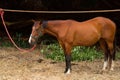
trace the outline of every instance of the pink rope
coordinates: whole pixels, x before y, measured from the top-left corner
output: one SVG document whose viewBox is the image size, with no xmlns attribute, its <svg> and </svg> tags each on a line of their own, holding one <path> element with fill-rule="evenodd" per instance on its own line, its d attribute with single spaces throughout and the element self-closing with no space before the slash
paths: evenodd
<svg viewBox="0 0 120 80">
<path fill-rule="evenodd" d="M 19 47 L 18 47 L 10 35 L 8 31 L 5 23 L 4 19 L 3 15 L 4 17 L 4 10 L 2 9 L 0 9 L 0 13 L 2 21 L 3 24 L 7 34 L 10 40 L 17 49 L 23 52 L 30 52 L 34 50 L 36 46 L 35 44 L 32 48 L 25 50 L 27 49 L 23 49 Z"/>
</svg>

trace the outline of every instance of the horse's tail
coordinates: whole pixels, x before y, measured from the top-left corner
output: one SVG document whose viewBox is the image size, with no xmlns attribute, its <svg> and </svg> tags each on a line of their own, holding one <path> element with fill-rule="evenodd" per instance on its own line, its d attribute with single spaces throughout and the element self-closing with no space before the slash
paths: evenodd
<svg viewBox="0 0 120 80">
<path fill-rule="evenodd" d="M 113 56 L 114 54 L 113 59 L 114 60 L 115 60 L 116 48 L 116 36 L 114 37 L 113 46 Z"/>
</svg>

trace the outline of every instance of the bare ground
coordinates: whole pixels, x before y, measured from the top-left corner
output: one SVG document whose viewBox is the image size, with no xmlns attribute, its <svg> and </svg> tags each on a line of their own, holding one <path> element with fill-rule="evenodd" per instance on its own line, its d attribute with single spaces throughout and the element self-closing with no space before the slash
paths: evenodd
<svg viewBox="0 0 120 80">
<path fill-rule="evenodd" d="M 64 74 L 65 63 L 63 62 L 59 62 L 53 61 L 49 59 L 45 59 L 40 53 L 38 49 L 35 50 L 35 51 L 27 53 L 23 53 L 14 48 L 0 48 L 0 80 L 120 80 L 120 60 L 117 60 L 115 63 L 115 70 L 113 71 L 108 72 L 100 73 L 100 71 L 102 67 L 103 60 L 96 60 L 91 62 L 87 61 L 76 62 L 72 62 L 72 73 L 68 75 Z"/>
</svg>

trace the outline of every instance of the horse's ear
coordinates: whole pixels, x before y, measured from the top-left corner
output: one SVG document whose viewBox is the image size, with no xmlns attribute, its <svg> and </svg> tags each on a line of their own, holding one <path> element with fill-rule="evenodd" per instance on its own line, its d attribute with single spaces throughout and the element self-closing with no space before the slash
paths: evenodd
<svg viewBox="0 0 120 80">
<path fill-rule="evenodd" d="M 42 24 L 43 20 L 40 20 L 40 24 Z"/>
</svg>

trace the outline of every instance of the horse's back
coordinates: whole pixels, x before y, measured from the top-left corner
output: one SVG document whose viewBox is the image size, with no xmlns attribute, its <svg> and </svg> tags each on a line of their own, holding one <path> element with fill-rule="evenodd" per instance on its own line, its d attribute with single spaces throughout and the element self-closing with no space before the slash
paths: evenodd
<svg viewBox="0 0 120 80">
<path fill-rule="evenodd" d="M 97 18 L 93 18 L 96 22 L 100 23 L 104 26 L 108 26 L 112 28 L 116 28 L 116 24 L 110 19 L 105 17 L 95 17 Z"/>
<path fill-rule="evenodd" d="M 91 19 L 84 22 L 85 23 L 89 23 L 89 25 L 92 24 L 94 28 L 96 28 L 99 33 L 101 33 L 101 37 L 104 37 L 102 38 L 106 37 L 110 37 L 111 35 L 111 38 L 114 38 L 116 31 L 116 25 L 111 19 L 104 17 L 97 17 L 92 19 Z"/>
<path fill-rule="evenodd" d="M 116 27 L 114 22 L 111 20 L 107 18 L 103 17 L 97 17 L 95 18 L 81 22 L 80 22 L 73 20 L 60 20 L 50 21 L 50 24 L 49 25 L 53 24 L 51 25 L 55 28 L 57 36 L 56 37 L 64 42 L 66 42 L 70 43 L 74 45 L 83 45 L 88 46 L 93 44 L 100 40 L 100 38 L 103 38 L 104 39 L 113 41 L 114 39 Z"/>
<path fill-rule="evenodd" d="M 68 40 L 72 42 L 72 41 L 74 42 L 73 45 L 87 45 L 85 46 L 89 45 L 88 46 L 93 44 L 95 43 L 101 38 L 107 39 L 113 41 L 114 39 L 116 27 L 114 22 L 111 20 L 107 18 L 103 17 L 97 17 L 86 21 L 80 22 L 72 20 L 68 20 L 67 23 L 69 23 L 68 26 L 69 29 L 68 30 L 66 38 L 70 38 Z"/>
</svg>

